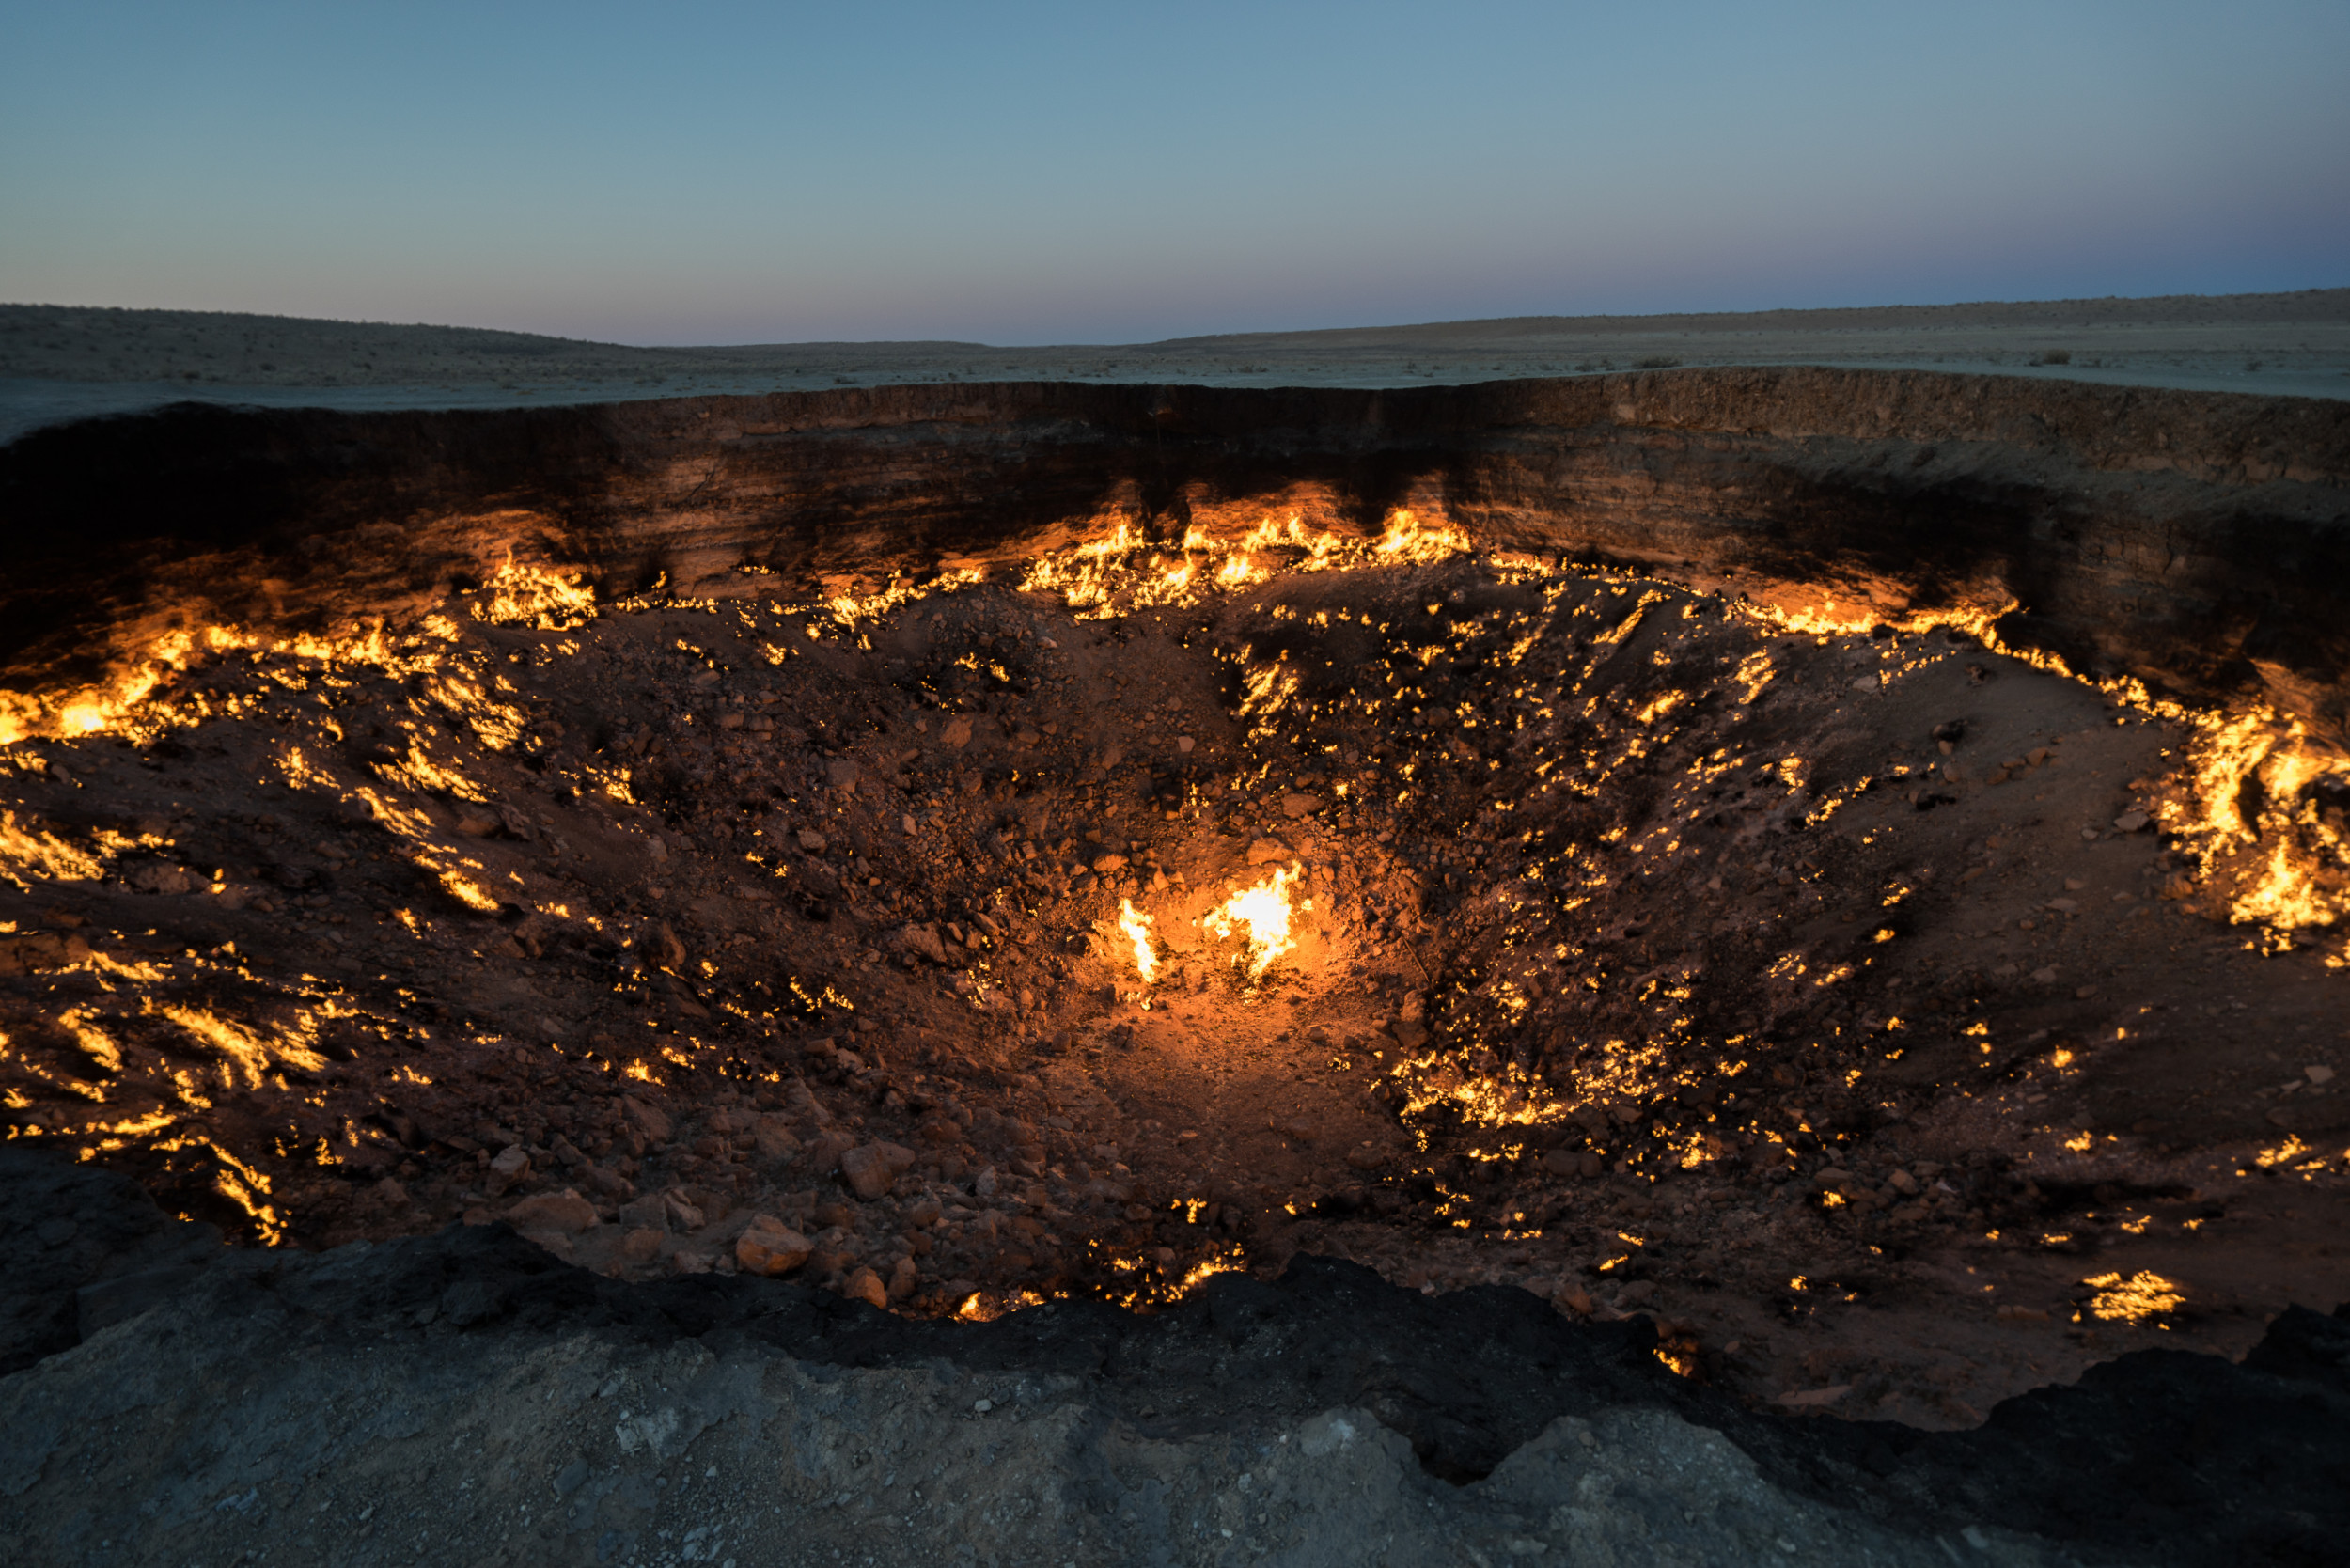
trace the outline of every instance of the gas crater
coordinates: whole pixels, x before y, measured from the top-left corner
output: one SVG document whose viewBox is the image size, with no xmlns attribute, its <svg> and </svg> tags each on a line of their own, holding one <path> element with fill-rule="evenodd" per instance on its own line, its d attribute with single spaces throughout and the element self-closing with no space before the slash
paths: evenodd
<svg viewBox="0 0 2350 1568">
<path fill-rule="evenodd" d="M 310 1248 L 504 1222 L 556 1258 L 618 1279 L 775 1274 L 911 1317 L 989 1319 L 1068 1296 L 1153 1311 L 1220 1276 L 1336 1256 L 1423 1294 L 1517 1284 L 1571 1319 L 1649 1323 L 1660 1364 L 1762 1404 L 1969 1428 L 2001 1399 L 2155 1343 L 2240 1353 L 2288 1299 L 2350 1296 L 2340 1257 L 2280 1247 L 2288 1229 L 2341 1233 L 2342 912 L 2350 897 L 2342 734 L 2340 420 L 2268 470 L 2242 450 L 2277 422 L 2240 400 L 2030 386 L 1990 413 L 1964 377 L 1700 373 L 1380 396 L 939 387 L 483 416 L 235 416 L 196 409 L 28 436 L 6 457 L 17 518 L 0 773 L 0 1073 L 11 1137 L 133 1175 L 170 1211 L 243 1243 Z"/>
</svg>

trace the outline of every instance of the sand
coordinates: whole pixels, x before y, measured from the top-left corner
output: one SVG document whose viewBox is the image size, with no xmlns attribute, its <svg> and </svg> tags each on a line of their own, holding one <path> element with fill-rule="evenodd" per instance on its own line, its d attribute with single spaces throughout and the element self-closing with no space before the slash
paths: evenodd
<svg viewBox="0 0 2350 1568">
<path fill-rule="evenodd" d="M 195 398 L 219 402 L 353 408 L 522 406 L 927 382 L 1076 381 L 1234 385 L 1403 386 L 1684 366 L 1817 365 L 1979 371 L 2093 383 L 2334 398 L 2350 396 L 2350 289 L 2280 294 L 1636 317 L 1555 317 L 1195 337 L 1143 344 L 1003 348 L 959 342 L 816 343 L 649 349 L 477 329 L 345 322 L 215 313 L 0 306 L 0 440 L 55 420 Z"/>
</svg>

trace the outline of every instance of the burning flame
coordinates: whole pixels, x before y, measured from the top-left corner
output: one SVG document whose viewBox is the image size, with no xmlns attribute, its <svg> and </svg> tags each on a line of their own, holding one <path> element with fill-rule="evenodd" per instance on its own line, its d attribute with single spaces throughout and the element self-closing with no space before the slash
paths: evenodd
<svg viewBox="0 0 2350 1568">
<path fill-rule="evenodd" d="M 575 578 L 567 579 L 541 566 L 515 564 L 510 552 L 487 583 L 488 596 L 473 607 L 474 617 L 497 624 L 526 624 L 541 630 L 569 630 L 594 612 L 594 590 Z"/>
<path fill-rule="evenodd" d="M 1247 974 L 1252 980 L 1260 977 L 1283 954 L 1295 947 L 1291 932 L 1292 907 L 1288 888 L 1303 873 L 1295 867 L 1287 870 L 1277 868 L 1254 886 L 1235 892 L 1227 902 L 1203 918 L 1203 925 L 1215 936 L 1228 937 L 1240 926 L 1246 925 L 1248 933 Z"/>
<path fill-rule="evenodd" d="M 1152 917 L 1136 909 L 1130 899 L 1121 899 L 1119 923 L 1121 930 L 1132 942 L 1136 963 L 1141 979 L 1147 983 L 1153 980 L 1157 960 L 1148 938 Z"/>
</svg>

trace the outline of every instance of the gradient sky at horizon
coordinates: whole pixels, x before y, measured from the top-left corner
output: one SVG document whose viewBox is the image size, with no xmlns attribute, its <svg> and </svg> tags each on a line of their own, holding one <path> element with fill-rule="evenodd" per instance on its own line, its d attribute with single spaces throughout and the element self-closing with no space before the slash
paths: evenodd
<svg viewBox="0 0 2350 1568">
<path fill-rule="evenodd" d="M 947 337 L 1004 343 L 1140 341 L 1183 335 L 1498 317 L 2286 290 L 2350 284 L 2350 5 L 2287 0 L 1917 6 L 1659 4 L 792 6 L 82 4 L 10 4 L 0 28 L 0 301 L 212 309 L 498 327 L 643 344 Z"/>
</svg>

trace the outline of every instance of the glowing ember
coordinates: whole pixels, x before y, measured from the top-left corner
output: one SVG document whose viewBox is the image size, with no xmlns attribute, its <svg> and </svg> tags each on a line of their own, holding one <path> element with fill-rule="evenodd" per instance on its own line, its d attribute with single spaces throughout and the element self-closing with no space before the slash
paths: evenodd
<svg viewBox="0 0 2350 1568">
<path fill-rule="evenodd" d="M 1217 937 L 1230 937 L 1242 924 L 1247 927 L 1248 954 L 1246 967 L 1251 980 L 1261 976 L 1279 957 L 1296 945 L 1290 933 L 1292 910 L 1288 888 L 1301 873 L 1297 868 L 1275 869 L 1256 886 L 1234 893 L 1224 904 L 1205 917 L 1202 924 Z"/>
<path fill-rule="evenodd" d="M 2137 1323 L 2177 1310 L 2185 1298 L 2175 1282 L 2150 1271 L 2139 1271 L 2125 1278 L 2118 1273 L 2102 1274 L 2083 1281 L 2099 1292 L 2090 1303 L 2090 1310 L 2099 1318 Z"/>
<path fill-rule="evenodd" d="M 1147 983 L 1153 980 L 1157 960 L 1150 943 L 1149 933 L 1152 917 L 1136 910 L 1129 899 L 1121 899 L 1119 923 L 1121 930 L 1132 941 L 1136 964 L 1141 979 Z"/>
</svg>

